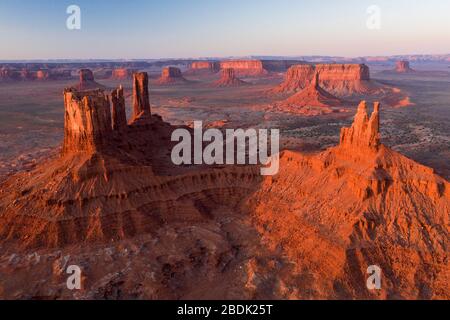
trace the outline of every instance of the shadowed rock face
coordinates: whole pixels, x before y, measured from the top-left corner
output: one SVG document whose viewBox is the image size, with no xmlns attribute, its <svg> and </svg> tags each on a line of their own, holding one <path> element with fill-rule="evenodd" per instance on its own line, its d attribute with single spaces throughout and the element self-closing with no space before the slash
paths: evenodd
<svg viewBox="0 0 450 320">
<path fill-rule="evenodd" d="M 162 85 L 166 84 L 170 84 L 185 83 L 186 81 L 182 75 L 181 71 L 179 68 L 173 67 L 164 67 L 162 71 L 161 76 L 158 80 L 157 83 Z"/>
<path fill-rule="evenodd" d="M 141 72 L 139 73 L 134 73 L 133 76 L 133 119 L 136 119 L 140 117 L 146 116 L 150 116 L 151 112 L 149 99 L 148 84 L 148 74 L 145 72 Z"/>
<path fill-rule="evenodd" d="M 406 73 L 413 72 L 414 70 L 410 68 L 410 66 L 409 61 L 403 60 L 396 62 L 396 66 L 395 71 L 399 73 Z"/>
<path fill-rule="evenodd" d="M 118 87 L 120 88 L 114 90 L 111 92 L 112 112 L 112 124 L 113 130 L 124 132 L 126 131 L 127 127 L 126 111 L 125 100 L 122 86 Z"/>
<path fill-rule="evenodd" d="M 105 87 L 95 81 L 93 72 L 89 69 L 81 69 L 79 72 L 79 82 L 77 85 L 73 86 L 79 90 L 86 90 L 101 89 Z"/>
<path fill-rule="evenodd" d="M 222 69 L 221 73 L 221 77 L 215 84 L 216 87 L 234 87 L 238 86 L 247 85 L 248 83 L 237 78 L 236 75 L 235 70 L 231 68 L 226 68 L 228 69 Z"/>
</svg>

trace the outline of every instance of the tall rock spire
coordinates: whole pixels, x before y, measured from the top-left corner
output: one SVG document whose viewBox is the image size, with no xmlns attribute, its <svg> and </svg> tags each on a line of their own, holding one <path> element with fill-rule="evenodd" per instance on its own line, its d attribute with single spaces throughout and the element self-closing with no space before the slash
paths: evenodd
<svg viewBox="0 0 450 320">
<path fill-rule="evenodd" d="M 125 105 L 125 100 L 123 92 L 123 87 L 121 86 L 111 92 L 112 112 L 112 126 L 114 131 L 119 131 L 123 132 L 127 127 L 127 123 Z"/>
<path fill-rule="evenodd" d="M 366 102 L 362 101 L 359 105 L 352 126 L 349 128 L 342 128 L 340 138 L 340 146 L 346 148 L 354 148 L 358 149 L 363 148 L 368 148 L 372 150 L 377 151 L 380 145 L 379 130 L 379 118 L 380 102 L 374 102 L 374 109 L 369 119 L 368 116 Z"/>
<path fill-rule="evenodd" d="M 151 112 L 149 99 L 148 82 L 148 74 L 145 72 L 133 73 L 133 119 L 136 119 L 140 117 L 146 116 L 150 116 Z"/>
</svg>

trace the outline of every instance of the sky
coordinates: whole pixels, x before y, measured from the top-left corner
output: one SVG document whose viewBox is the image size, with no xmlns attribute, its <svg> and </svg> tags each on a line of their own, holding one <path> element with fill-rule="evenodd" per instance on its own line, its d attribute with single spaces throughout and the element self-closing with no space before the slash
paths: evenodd
<svg viewBox="0 0 450 320">
<path fill-rule="evenodd" d="M 59 0 L 0 0 L 0 60 L 43 59 L 128 59 L 216 57 L 257 55 L 264 56 L 292 56 L 321 55 L 350 57 L 407 54 L 450 54 L 450 0 L 234 0 Z M 69 30 L 65 23 L 69 16 L 66 12 L 68 5 L 78 5 L 81 11 L 81 30 Z M 366 11 L 373 5 L 377 6 L 379 14 Z"/>
</svg>

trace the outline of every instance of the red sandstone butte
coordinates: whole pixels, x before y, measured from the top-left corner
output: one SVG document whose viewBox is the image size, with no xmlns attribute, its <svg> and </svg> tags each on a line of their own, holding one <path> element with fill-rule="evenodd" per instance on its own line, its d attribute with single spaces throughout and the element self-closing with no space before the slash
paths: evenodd
<svg viewBox="0 0 450 320">
<path fill-rule="evenodd" d="M 414 72 L 414 70 L 410 68 L 410 66 L 409 61 L 403 60 L 396 62 L 396 66 L 395 71 L 398 73 L 409 73 Z"/>
<path fill-rule="evenodd" d="M 136 120 L 139 118 L 145 118 L 151 116 L 151 111 L 149 99 L 148 82 L 148 74 L 145 72 L 133 73 L 133 110 L 132 121 Z"/>
<path fill-rule="evenodd" d="M 273 93 L 278 93 L 293 92 L 301 90 L 308 86 L 314 79 L 316 72 L 319 76 L 319 83 L 322 88 L 334 95 L 341 97 L 349 96 L 355 94 L 373 94 L 380 90 L 379 86 L 371 81 L 369 69 L 365 64 L 319 64 L 315 65 L 303 64 L 293 66 L 287 71 L 284 82 L 270 91 Z"/>
<path fill-rule="evenodd" d="M 160 85 L 165 85 L 178 84 L 187 82 L 187 80 L 183 77 L 180 69 L 175 67 L 164 67 L 162 71 L 161 76 L 157 81 L 156 83 Z"/>
<path fill-rule="evenodd" d="M 305 106 L 314 107 L 322 107 L 339 106 L 342 102 L 338 98 L 321 88 L 319 84 L 319 75 L 320 74 L 316 73 L 312 82 L 304 89 L 296 93 L 292 96 L 285 100 L 283 104 L 298 107 L 307 107 Z"/>
<path fill-rule="evenodd" d="M 220 87 L 234 87 L 238 86 L 247 85 L 248 83 L 244 81 L 237 78 L 235 74 L 235 70 L 231 68 L 226 68 L 228 69 L 222 69 L 221 72 L 221 78 L 213 84 L 215 85 L 213 86 Z"/>
<path fill-rule="evenodd" d="M 93 72 L 89 69 L 81 69 L 79 72 L 79 82 L 75 87 L 79 90 L 89 90 L 101 88 L 104 88 L 104 86 L 100 84 L 95 81 Z"/>
<path fill-rule="evenodd" d="M 125 68 L 117 68 L 112 71 L 112 75 L 111 78 L 117 80 L 124 80 L 131 79 L 133 74 L 136 71 L 131 69 Z"/>
<path fill-rule="evenodd" d="M 235 70 L 236 76 L 257 76 L 264 75 L 268 73 L 268 71 L 264 69 L 263 64 L 261 60 L 228 60 L 220 62 L 220 68 L 223 69 L 230 69 L 230 68 Z"/>
<path fill-rule="evenodd" d="M 110 137 L 112 131 L 110 105 L 108 98 L 101 89 L 88 91 L 78 91 L 75 89 L 66 89 L 64 92 L 65 118 L 65 130 L 63 148 L 63 154 L 86 152 L 95 152 L 100 150 L 105 147 L 107 142 Z"/>
</svg>

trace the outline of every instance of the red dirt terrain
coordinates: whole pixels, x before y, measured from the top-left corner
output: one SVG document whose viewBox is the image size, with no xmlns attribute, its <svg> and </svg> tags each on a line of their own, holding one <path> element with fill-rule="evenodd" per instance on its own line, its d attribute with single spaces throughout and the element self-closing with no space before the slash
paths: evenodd
<svg viewBox="0 0 450 320">
<path fill-rule="evenodd" d="M 157 298 L 242 298 L 266 299 L 309 298 L 381 299 L 386 298 L 450 298 L 448 287 L 448 213 L 450 209 L 450 184 L 431 169 L 415 162 L 381 144 L 379 134 L 379 103 L 369 117 L 365 102 L 359 105 L 352 127 L 342 129 L 339 144 L 320 153 L 306 155 L 290 151 L 282 151 L 280 161 L 280 171 L 276 176 L 261 178 L 258 166 L 173 166 L 169 155 L 174 143 L 169 140 L 175 127 L 163 121 L 150 107 L 147 73 L 136 73 L 133 78 L 133 109 L 130 121 L 126 119 L 124 89 L 120 87 L 107 94 L 102 90 L 79 90 L 72 88 L 64 90 L 65 117 L 64 140 L 61 152 L 30 170 L 13 175 L 0 184 L 0 294 L 2 298 L 34 298 L 45 299 L 96 298 L 100 299 Z M 83 269 L 82 290 L 73 293 L 65 287 L 65 268 L 74 263 Z M 366 287 L 366 268 L 371 265 L 379 265 L 383 272 L 381 290 L 369 291 Z M 321 93 L 317 79 L 312 90 Z"/>
</svg>

